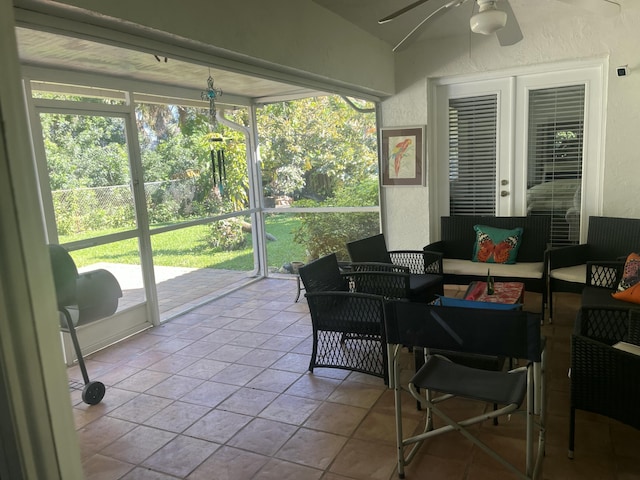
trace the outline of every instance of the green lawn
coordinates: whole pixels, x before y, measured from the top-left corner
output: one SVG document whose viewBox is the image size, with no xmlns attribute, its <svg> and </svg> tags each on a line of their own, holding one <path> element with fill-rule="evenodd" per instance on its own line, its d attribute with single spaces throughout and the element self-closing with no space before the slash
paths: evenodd
<svg viewBox="0 0 640 480">
<path fill-rule="evenodd" d="M 200 225 L 151 236 L 155 265 L 200 268 L 213 268 L 246 271 L 253 270 L 253 252 L 251 234 L 246 233 L 246 247 L 240 250 L 224 251 L 212 248 L 208 241 L 211 229 L 210 225 Z M 306 256 L 304 246 L 294 243 L 293 236 L 300 223 L 294 214 L 268 215 L 266 223 L 266 231 L 275 237 L 276 241 L 269 241 L 267 245 L 268 266 L 279 269 L 283 264 L 296 260 L 305 261 Z M 74 259 L 79 267 L 101 262 L 132 264 L 139 264 L 137 241 L 133 239 L 72 252 Z M 61 237 L 59 242 L 64 243 L 78 238 Z M 112 232 L 95 232 L 101 235 Z"/>
</svg>

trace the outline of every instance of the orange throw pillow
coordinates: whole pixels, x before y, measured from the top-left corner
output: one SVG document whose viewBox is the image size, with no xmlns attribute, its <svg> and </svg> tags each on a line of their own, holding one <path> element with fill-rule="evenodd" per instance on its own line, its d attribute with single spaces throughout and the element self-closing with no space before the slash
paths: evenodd
<svg viewBox="0 0 640 480">
<path fill-rule="evenodd" d="M 626 260 L 623 272 L 623 276 L 618 287 L 617 292 L 611 294 L 613 297 L 619 300 L 640 304 L 640 256 L 636 253 L 630 253 Z"/>
</svg>

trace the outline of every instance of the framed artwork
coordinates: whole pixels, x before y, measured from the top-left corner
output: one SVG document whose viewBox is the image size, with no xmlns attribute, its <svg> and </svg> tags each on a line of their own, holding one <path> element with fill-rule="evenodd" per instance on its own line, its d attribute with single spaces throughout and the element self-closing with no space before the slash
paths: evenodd
<svg viewBox="0 0 640 480">
<path fill-rule="evenodd" d="M 381 128 L 381 153 L 380 164 L 383 186 L 416 185 L 424 185 L 424 158 L 425 146 L 424 135 L 425 129 L 423 125 L 417 127 Z"/>
</svg>

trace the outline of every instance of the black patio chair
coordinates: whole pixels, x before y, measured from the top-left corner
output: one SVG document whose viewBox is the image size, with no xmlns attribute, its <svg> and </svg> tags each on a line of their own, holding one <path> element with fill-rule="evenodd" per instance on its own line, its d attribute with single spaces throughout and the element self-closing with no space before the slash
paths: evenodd
<svg viewBox="0 0 640 480">
<path fill-rule="evenodd" d="M 410 299 L 414 301 L 432 302 L 438 295 L 444 295 L 444 278 L 442 272 L 442 256 L 431 252 L 407 250 L 400 250 L 388 251 L 384 235 L 379 234 L 347 243 L 346 244 L 352 263 L 366 263 L 370 265 L 368 269 L 373 270 L 373 264 L 404 266 L 409 269 L 410 277 Z"/>
<path fill-rule="evenodd" d="M 82 397 L 83 401 L 91 406 L 97 404 L 103 399 L 106 389 L 102 382 L 90 381 L 79 342 L 77 336 L 76 327 L 110 316 L 117 310 L 118 300 L 122 295 L 119 283 L 111 273 L 103 269 L 99 269 L 79 274 L 74 261 L 67 251 L 61 245 L 49 245 L 49 251 L 56 292 L 58 309 L 61 315 L 60 322 L 60 329 L 70 335 L 84 382 Z"/>
<path fill-rule="evenodd" d="M 409 293 L 409 273 L 403 269 L 396 271 L 372 271 L 362 270 L 359 265 L 355 269 L 346 269 L 342 265 L 342 271 L 335 254 L 330 254 L 314 261 L 300 268 L 299 273 L 305 287 L 305 296 L 309 306 L 313 330 L 313 345 L 309 368 L 311 372 L 318 367 L 343 369 L 365 373 L 383 378 L 387 383 L 387 371 L 384 328 L 384 303 L 386 298 L 406 298 Z"/>
<path fill-rule="evenodd" d="M 588 411 L 614 419 L 640 430 L 640 384 L 638 380 L 640 374 L 640 310 L 637 305 L 630 304 L 635 307 L 622 311 L 613 307 L 609 315 L 602 307 L 593 312 L 590 307 L 583 307 L 579 312 L 571 339 L 571 392 L 569 426 L 569 458 L 574 458 L 576 421 L 575 423 L 576 410 Z M 633 345 L 637 346 L 636 353 L 632 353 Z M 627 349 L 617 342 L 625 342 Z"/>
</svg>

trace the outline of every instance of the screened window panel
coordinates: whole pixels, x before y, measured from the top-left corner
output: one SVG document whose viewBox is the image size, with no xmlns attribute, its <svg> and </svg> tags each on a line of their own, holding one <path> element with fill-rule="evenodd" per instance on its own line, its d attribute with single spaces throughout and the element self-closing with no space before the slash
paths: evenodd
<svg viewBox="0 0 640 480">
<path fill-rule="evenodd" d="M 585 89 L 584 84 L 533 90 L 529 92 L 528 145 L 527 210 L 530 215 L 551 215 L 552 219 L 551 241 L 554 246 L 568 245 L 578 243 L 580 227 L 580 206 L 583 151 Z"/>
<path fill-rule="evenodd" d="M 496 208 L 496 165 L 497 113 L 497 94 L 462 98 L 453 98 L 449 100 L 449 183 L 450 215 L 494 215 Z"/>
</svg>

